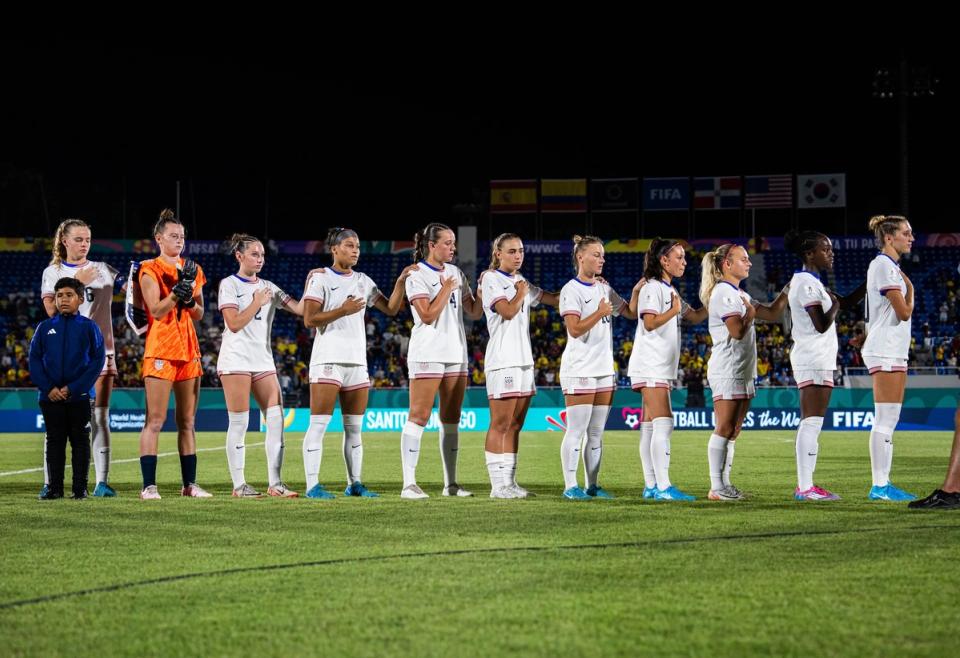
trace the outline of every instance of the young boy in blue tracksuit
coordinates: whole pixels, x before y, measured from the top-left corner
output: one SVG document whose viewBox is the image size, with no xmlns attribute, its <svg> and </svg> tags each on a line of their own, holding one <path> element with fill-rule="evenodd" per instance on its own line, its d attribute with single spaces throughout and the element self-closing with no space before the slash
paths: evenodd
<svg viewBox="0 0 960 658">
<path fill-rule="evenodd" d="M 87 498 L 87 480 L 90 456 L 89 436 L 92 401 L 94 397 L 94 385 L 103 367 L 105 356 L 103 337 L 95 322 L 79 314 L 79 309 L 84 293 L 83 284 L 75 278 L 65 277 L 58 280 L 54 286 L 57 315 L 40 323 L 31 342 L 29 357 L 31 379 L 39 390 L 39 403 L 47 430 L 47 465 L 50 487 L 39 497 L 46 500 L 62 498 L 64 494 L 65 449 L 68 437 L 71 444 L 73 472 L 72 483 L 73 499 Z"/>
</svg>

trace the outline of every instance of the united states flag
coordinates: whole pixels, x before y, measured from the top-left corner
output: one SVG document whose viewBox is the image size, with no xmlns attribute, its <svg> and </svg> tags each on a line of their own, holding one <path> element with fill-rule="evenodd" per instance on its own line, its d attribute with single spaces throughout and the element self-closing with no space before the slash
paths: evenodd
<svg viewBox="0 0 960 658">
<path fill-rule="evenodd" d="M 745 176 L 745 208 L 787 208 L 792 207 L 793 203 L 792 175 L 769 175 L 765 176 Z"/>
</svg>

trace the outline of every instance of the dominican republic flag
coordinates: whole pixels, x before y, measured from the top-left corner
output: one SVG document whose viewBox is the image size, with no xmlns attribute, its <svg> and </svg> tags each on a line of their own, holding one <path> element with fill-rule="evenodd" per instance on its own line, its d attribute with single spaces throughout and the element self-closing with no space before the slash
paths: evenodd
<svg viewBox="0 0 960 658">
<path fill-rule="evenodd" d="M 744 207 L 749 209 L 754 208 L 791 208 L 793 203 L 793 175 L 764 175 L 762 176 L 745 176 L 745 185 Z"/>
<path fill-rule="evenodd" d="M 742 185 L 740 176 L 723 176 L 721 177 L 704 177 L 694 178 L 694 210 L 741 209 L 741 197 Z"/>
</svg>

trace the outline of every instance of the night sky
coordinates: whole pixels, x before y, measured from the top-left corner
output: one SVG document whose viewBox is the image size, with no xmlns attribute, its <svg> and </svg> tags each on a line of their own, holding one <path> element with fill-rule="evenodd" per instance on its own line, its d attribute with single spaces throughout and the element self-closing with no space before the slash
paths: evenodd
<svg viewBox="0 0 960 658">
<path fill-rule="evenodd" d="M 175 182 L 181 180 L 181 215 L 192 237 L 217 239 L 238 228 L 276 239 L 317 239 L 332 225 L 355 225 L 366 239 L 406 239 L 426 221 L 478 224 L 481 238 L 508 225 L 533 236 L 534 218 L 500 218 L 491 226 L 485 211 L 489 178 L 722 175 L 847 172 L 848 209 L 843 211 L 768 212 L 758 215 L 758 234 L 777 235 L 795 221 L 838 233 L 845 218 L 851 233 L 864 233 L 869 214 L 900 211 L 898 103 L 873 98 L 874 70 L 885 65 L 896 71 L 899 50 L 795 42 L 775 37 L 739 44 L 733 39 L 679 43 L 623 44 L 585 53 L 522 51 L 460 58 L 445 50 L 362 58 L 346 48 L 186 46 L 164 49 L 89 42 L 3 43 L 0 52 L 6 61 L 0 158 L 0 235 L 48 235 L 62 217 L 81 216 L 93 224 L 97 237 L 146 237 L 159 209 L 175 204 Z M 935 96 L 910 100 L 910 216 L 918 232 L 957 230 L 951 209 L 956 110 L 956 66 L 943 46 L 906 47 L 906 59 L 939 79 Z M 738 235 L 744 225 L 739 213 L 697 213 L 697 237 Z M 593 230 L 608 238 L 637 237 L 634 219 L 594 218 Z M 545 236 L 559 238 L 583 227 L 582 217 L 545 217 Z M 677 218 L 649 213 L 644 219 L 645 234 L 677 232 Z"/>
</svg>

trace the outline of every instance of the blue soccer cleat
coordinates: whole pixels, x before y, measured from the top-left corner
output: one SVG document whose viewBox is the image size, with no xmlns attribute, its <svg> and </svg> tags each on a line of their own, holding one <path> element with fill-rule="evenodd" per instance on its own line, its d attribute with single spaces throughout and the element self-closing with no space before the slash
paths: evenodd
<svg viewBox="0 0 960 658">
<path fill-rule="evenodd" d="M 318 499 L 334 499 L 336 496 L 326 490 L 322 485 L 318 483 L 305 494 L 307 498 Z"/>
<path fill-rule="evenodd" d="M 378 493 L 370 491 L 360 482 L 356 481 L 351 484 L 345 489 L 344 494 L 345 496 L 364 497 L 379 497 Z"/>
<path fill-rule="evenodd" d="M 102 481 L 97 483 L 93 493 L 93 497 L 116 497 L 117 495 L 115 490 L 108 484 L 104 481 Z"/>
<path fill-rule="evenodd" d="M 664 490 L 658 489 L 655 491 L 654 500 L 675 501 L 693 501 L 697 499 L 694 496 L 684 493 L 672 485 Z"/>
<path fill-rule="evenodd" d="M 605 499 L 613 499 L 614 496 L 605 491 L 603 488 L 598 485 L 593 485 L 586 490 L 586 494 L 592 498 Z"/>
<path fill-rule="evenodd" d="M 654 487 L 645 487 L 643 491 L 642 498 L 645 499 L 655 499 L 655 496 L 657 489 L 654 485 Z"/>
<path fill-rule="evenodd" d="M 911 501 L 916 500 L 916 496 L 898 488 L 891 483 L 888 483 L 886 489 L 890 500 L 898 502 L 905 501 Z"/>
<path fill-rule="evenodd" d="M 583 489 L 578 486 L 567 488 L 563 493 L 563 497 L 572 500 L 584 501 L 585 500 L 591 500 L 591 497 Z"/>
</svg>

